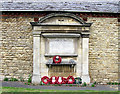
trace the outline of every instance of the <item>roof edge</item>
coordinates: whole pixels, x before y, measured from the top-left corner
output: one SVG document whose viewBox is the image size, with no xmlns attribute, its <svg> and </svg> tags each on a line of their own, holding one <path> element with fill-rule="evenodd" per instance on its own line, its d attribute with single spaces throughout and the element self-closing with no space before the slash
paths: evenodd
<svg viewBox="0 0 120 94">
<path fill-rule="evenodd" d="M 0 12 L 70 12 L 75 13 L 73 12 L 82 13 L 109 13 L 107 14 L 111 13 L 116 14 L 120 13 L 120 12 L 104 12 L 100 11 L 102 12 L 98 11 L 83 11 L 69 10 L 62 10 L 64 11 L 59 10 L 61 11 L 57 10 L 59 11 L 54 10 L 50 11 L 52 10 L 0 10 Z"/>
</svg>

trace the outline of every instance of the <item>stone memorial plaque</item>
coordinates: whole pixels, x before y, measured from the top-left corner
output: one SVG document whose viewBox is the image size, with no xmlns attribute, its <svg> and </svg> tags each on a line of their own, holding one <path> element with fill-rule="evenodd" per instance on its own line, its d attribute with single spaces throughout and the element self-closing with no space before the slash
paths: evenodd
<svg viewBox="0 0 120 94">
<path fill-rule="evenodd" d="M 49 39 L 49 44 L 48 42 L 49 46 L 49 54 L 74 54 L 75 52 L 75 50 L 74 39 L 66 38 L 55 38 L 53 39 Z"/>
</svg>

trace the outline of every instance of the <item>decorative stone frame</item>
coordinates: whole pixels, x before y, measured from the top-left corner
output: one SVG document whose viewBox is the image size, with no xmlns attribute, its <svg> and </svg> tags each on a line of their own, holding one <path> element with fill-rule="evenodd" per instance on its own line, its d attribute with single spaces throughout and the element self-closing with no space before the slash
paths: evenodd
<svg viewBox="0 0 120 94">
<path fill-rule="evenodd" d="M 70 34 L 60 33 L 51 33 L 53 34 L 49 33 L 45 33 L 41 35 L 45 38 L 46 38 L 46 49 L 45 56 L 55 56 L 56 54 L 62 56 L 77 56 L 76 51 L 77 53 L 77 41 L 76 43 L 78 37 L 79 39 L 80 35 L 81 34 L 76 34 L 68 33 Z M 56 39 L 61 40 L 61 38 L 68 40 L 73 40 L 73 47 L 74 45 L 73 49 L 74 47 L 74 52 L 73 53 L 69 53 L 65 54 L 66 53 L 62 54 L 63 53 L 59 54 L 61 53 L 55 53 L 57 54 L 53 53 L 55 54 L 49 53 L 50 49 L 49 50 L 50 46 L 49 44 L 51 41 L 49 40 L 58 40 Z"/>
<path fill-rule="evenodd" d="M 89 48 L 89 43 L 90 27 L 92 23 L 88 23 L 84 22 L 81 18 L 73 14 L 67 13 L 56 13 L 58 14 L 53 13 L 41 18 L 38 22 L 30 22 L 33 28 L 33 68 L 32 83 L 37 84 L 39 84 L 41 80 L 41 63 L 45 64 L 46 62 L 40 61 L 43 60 L 46 55 L 42 54 L 40 48 L 41 50 L 41 37 L 47 38 L 52 37 L 60 37 L 60 35 L 59 34 L 62 34 L 62 37 L 69 37 L 74 38 L 72 37 L 77 37 L 81 39 L 80 43 L 81 49 L 81 55 L 76 55 L 78 63 L 79 62 L 81 63 L 77 64 L 77 66 L 76 68 L 77 72 L 82 79 L 82 82 L 90 83 L 89 71 L 88 67 L 89 68 L 88 54 Z M 44 22 L 48 19 L 54 18 L 55 17 L 67 17 L 72 19 L 76 21 L 78 23 L 72 24 L 68 24 L 70 23 L 65 24 L 51 23 L 53 24 L 47 23 Z M 54 35 L 54 33 L 58 33 L 58 34 Z M 64 21 L 63 19 L 62 21 Z M 50 35 L 49 33 L 50 31 Z"/>
</svg>

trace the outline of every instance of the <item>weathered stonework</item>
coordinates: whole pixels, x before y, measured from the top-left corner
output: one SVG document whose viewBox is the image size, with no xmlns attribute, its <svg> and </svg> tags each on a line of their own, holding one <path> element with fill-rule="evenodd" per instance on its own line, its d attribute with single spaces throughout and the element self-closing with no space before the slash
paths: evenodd
<svg viewBox="0 0 120 94">
<path fill-rule="evenodd" d="M 35 18 L 27 16 L 29 17 L 3 17 L 2 20 L 2 40 L 1 44 L 2 46 L 0 50 L 1 52 L 2 63 L 2 67 L 0 70 L 1 74 L 3 78 L 6 77 L 10 78 L 13 77 L 20 79 L 22 77 L 27 80 L 30 73 L 31 75 L 33 71 L 33 40 L 32 27 L 29 23 L 34 21 L 34 19 Z M 94 81 L 102 83 L 118 81 L 118 55 L 118 22 L 117 18 L 108 18 L 98 17 L 100 18 L 94 17 L 88 17 L 87 19 L 88 21 L 86 22 L 93 22 L 93 24 L 90 31 L 91 32 L 89 40 L 89 72 L 91 80 L 91 82 L 95 82 Z M 51 73 L 55 71 L 55 72 L 59 71 L 59 68 L 53 71 L 52 68 L 48 71 L 46 65 L 42 65 L 42 64 L 40 65 L 42 69 L 46 68 L 46 70 L 45 71 L 41 70 L 41 72 L 44 73 L 40 75 L 50 75 L 51 77 Z M 45 39 L 41 38 L 41 44 L 44 48 L 44 40 Z M 72 73 L 75 75 L 73 71 L 76 71 L 74 70 L 70 70 L 67 67 L 64 69 L 67 69 Z M 45 57 L 43 61 L 49 57 Z M 41 53 L 44 54 L 45 54 L 43 50 Z M 67 72 L 67 70 L 65 70 L 63 71 Z M 73 58 L 76 60 L 76 57 Z M 63 72 L 59 73 L 61 74 L 62 73 L 63 75 Z"/>
<path fill-rule="evenodd" d="M 88 22 L 93 22 L 93 25 L 91 27 L 91 32 L 89 46 L 89 61 L 90 67 L 89 65 L 90 70 L 90 74 L 91 80 L 92 82 L 96 81 L 97 82 L 101 82 L 103 83 L 113 81 L 118 81 L 118 22 L 117 18 L 88 18 Z"/>
<path fill-rule="evenodd" d="M 32 28 L 30 24 L 28 23 L 31 21 L 33 21 L 33 18 L 21 17 L 16 17 L 14 18 L 8 17 L 4 18 L 2 18 L 2 52 L 1 50 L 2 58 L 2 68 L 1 72 L 4 77 L 9 77 L 7 78 L 14 77 L 20 79 L 21 77 L 25 79 L 27 79 L 30 73 L 31 75 L 32 71 L 32 63 L 33 59 L 32 55 L 33 51 L 32 52 L 33 46 L 32 41 L 33 43 L 32 34 Z"/>
</svg>

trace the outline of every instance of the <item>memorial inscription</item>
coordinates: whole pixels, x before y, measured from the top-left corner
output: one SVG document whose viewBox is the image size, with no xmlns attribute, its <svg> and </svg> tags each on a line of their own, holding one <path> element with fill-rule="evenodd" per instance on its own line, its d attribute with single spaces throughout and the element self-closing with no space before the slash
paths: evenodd
<svg viewBox="0 0 120 94">
<path fill-rule="evenodd" d="M 49 54 L 59 54 L 57 55 L 62 54 L 74 54 L 75 52 L 75 40 L 70 38 L 49 38 L 48 41 L 48 45 L 47 43 L 48 47 L 48 50 L 49 48 L 48 53 Z"/>
</svg>

